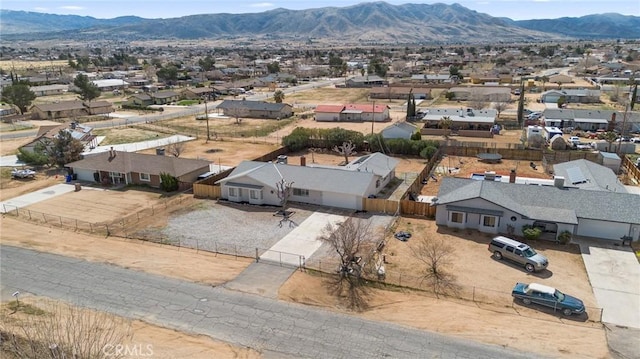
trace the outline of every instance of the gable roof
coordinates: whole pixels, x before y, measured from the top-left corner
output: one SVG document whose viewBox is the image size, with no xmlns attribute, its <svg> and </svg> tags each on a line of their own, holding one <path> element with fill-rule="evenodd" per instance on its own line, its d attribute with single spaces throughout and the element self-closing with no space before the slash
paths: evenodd
<svg viewBox="0 0 640 359">
<path fill-rule="evenodd" d="M 640 206 L 640 195 L 606 191 L 589 191 L 572 188 L 565 188 L 561 189 L 554 186 L 545 186 L 505 183 L 493 181 L 478 181 L 462 178 L 445 177 L 441 182 L 436 205 L 444 205 L 476 198 L 480 198 L 520 214 L 525 217 L 532 219 L 564 223 L 577 224 L 578 218 L 591 219 L 625 223 L 640 224 L 640 217 L 637 210 Z"/>
<path fill-rule="evenodd" d="M 179 177 L 203 167 L 209 168 L 210 161 L 194 159 L 179 158 L 172 156 L 167 156 L 144 154 L 129 152 L 114 151 L 116 155 L 112 157 L 109 151 L 88 156 L 81 160 L 67 164 L 66 167 L 82 169 L 126 173 L 133 172 L 153 174 L 168 173 L 176 177 Z"/>
<path fill-rule="evenodd" d="M 608 191 L 623 193 L 627 193 L 626 188 L 619 182 L 617 177 L 613 171 L 609 168 L 584 159 L 580 159 L 553 165 L 554 173 L 565 178 L 565 183 L 585 190 Z"/>
<path fill-rule="evenodd" d="M 290 182 L 294 182 L 294 188 L 305 189 L 326 192 L 340 193 L 363 196 L 367 195 L 367 190 L 374 177 L 374 173 L 368 172 L 346 171 L 341 169 L 333 168 L 300 166 L 285 164 L 269 163 L 253 161 L 243 161 L 235 168 L 229 176 L 215 183 L 230 185 L 236 183 L 241 182 L 243 178 L 249 178 L 254 181 L 262 184 L 266 187 L 276 189 L 276 183 L 280 182 L 283 178 Z"/>
<path fill-rule="evenodd" d="M 394 123 L 389 126 L 388 126 L 382 130 L 383 136 L 385 132 L 390 131 L 396 129 L 408 134 L 411 135 L 416 132 L 418 128 L 414 125 L 405 121 L 401 121 L 403 122 L 398 122 Z"/>
<path fill-rule="evenodd" d="M 226 109 L 234 109 L 238 108 L 243 109 L 263 111 L 282 111 L 286 107 L 290 107 L 290 105 L 283 103 L 272 103 L 260 101 L 240 100 L 225 100 L 217 106 L 217 108 Z"/>
<path fill-rule="evenodd" d="M 372 172 L 378 176 L 385 177 L 396 169 L 395 168 L 399 162 L 397 159 L 390 157 L 378 152 L 368 155 L 362 156 L 355 159 L 343 167 L 347 170 L 362 172 Z"/>
</svg>

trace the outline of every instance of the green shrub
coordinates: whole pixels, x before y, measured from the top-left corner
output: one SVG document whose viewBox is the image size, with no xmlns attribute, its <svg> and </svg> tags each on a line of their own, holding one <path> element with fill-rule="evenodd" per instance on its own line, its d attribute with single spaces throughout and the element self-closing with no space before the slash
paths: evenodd
<svg viewBox="0 0 640 359">
<path fill-rule="evenodd" d="M 17 155 L 18 160 L 30 165 L 38 166 L 45 165 L 49 163 L 49 157 L 44 151 L 40 151 L 36 148 L 33 152 L 24 150 L 22 147 Z"/>
<path fill-rule="evenodd" d="M 558 235 L 558 239 L 561 244 L 567 244 L 571 241 L 572 237 L 572 233 L 566 230 L 565 230 Z"/>
<path fill-rule="evenodd" d="M 161 187 L 163 191 L 169 192 L 176 191 L 178 188 L 178 182 L 177 178 L 167 173 L 162 172 L 161 174 L 160 172 L 161 183 Z"/>
<path fill-rule="evenodd" d="M 433 155 L 437 152 L 437 148 L 433 146 L 426 146 L 420 153 L 420 157 L 427 159 L 431 159 Z"/>
<path fill-rule="evenodd" d="M 537 240 L 540 236 L 542 233 L 541 229 L 530 225 L 524 225 L 523 228 L 523 235 L 525 239 L 530 240 Z"/>
</svg>

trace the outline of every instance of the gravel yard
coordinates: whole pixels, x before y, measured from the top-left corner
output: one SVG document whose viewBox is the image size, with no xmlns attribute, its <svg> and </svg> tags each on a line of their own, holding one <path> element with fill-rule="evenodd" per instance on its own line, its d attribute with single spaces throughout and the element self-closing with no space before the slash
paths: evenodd
<svg viewBox="0 0 640 359">
<path fill-rule="evenodd" d="M 273 216 L 278 209 L 274 207 L 263 207 L 202 200 L 195 210 L 172 216 L 165 228 L 159 229 L 164 237 L 181 246 L 238 255 L 254 257 L 256 249 L 261 253 L 268 249 L 296 227 L 287 223 L 280 224 L 281 217 Z M 312 214 L 313 210 L 293 207 L 294 215 L 290 218 L 295 224 L 299 224 Z"/>
</svg>

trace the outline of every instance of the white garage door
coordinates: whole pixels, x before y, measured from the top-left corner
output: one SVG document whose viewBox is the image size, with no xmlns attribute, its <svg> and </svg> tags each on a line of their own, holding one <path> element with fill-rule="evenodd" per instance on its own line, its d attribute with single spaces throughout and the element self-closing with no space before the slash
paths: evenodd
<svg viewBox="0 0 640 359">
<path fill-rule="evenodd" d="M 356 196 L 341 194 L 322 192 L 322 204 L 326 206 L 360 210 L 362 206 L 361 199 L 359 204 L 357 200 Z"/>
<path fill-rule="evenodd" d="M 74 173 L 77 174 L 77 179 L 81 181 L 94 182 L 95 182 L 94 175 L 94 171 L 92 170 L 81 169 L 78 169 L 74 170 Z"/>
<path fill-rule="evenodd" d="M 587 219 L 579 219 L 577 234 L 579 235 L 598 238 L 620 240 L 622 236 L 628 235 L 629 231 L 629 224 L 624 224 L 612 222 L 599 221 Z"/>
</svg>

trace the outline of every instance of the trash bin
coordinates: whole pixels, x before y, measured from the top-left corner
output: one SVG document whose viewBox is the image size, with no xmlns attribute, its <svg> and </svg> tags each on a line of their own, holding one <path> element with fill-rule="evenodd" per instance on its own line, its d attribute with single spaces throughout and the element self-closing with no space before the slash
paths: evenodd
<svg viewBox="0 0 640 359">
<path fill-rule="evenodd" d="M 72 180 L 77 180 L 77 176 L 78 177 L 76 173 L 74 173 L 70 176 L 72 176 Z"/>
<path fill-rule="evenodd" d="M 75 183 L 75 190 L 76 192 L 81 190 L 81 184 L 79 183 Z"/>
<path fill-rule="evenodd" d="M 70 183 L 72 180 L 72 176 L 70 175 L 66 175 L 66 183 Z"/>
</svg>

